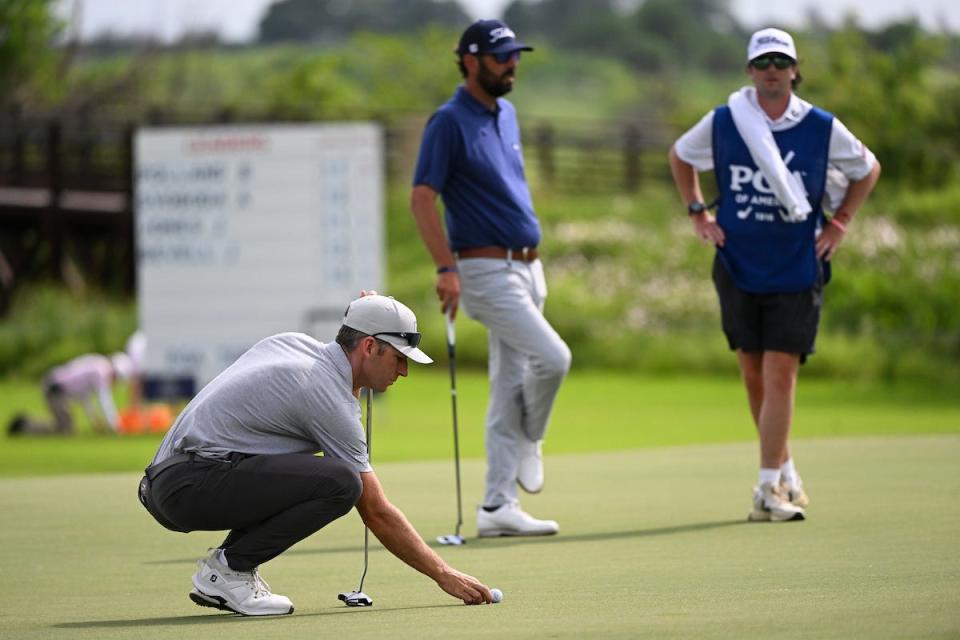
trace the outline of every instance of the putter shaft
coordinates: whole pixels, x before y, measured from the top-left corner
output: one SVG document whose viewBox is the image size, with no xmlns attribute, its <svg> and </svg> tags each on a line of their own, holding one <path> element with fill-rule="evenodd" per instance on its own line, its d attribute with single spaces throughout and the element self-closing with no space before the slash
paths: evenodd
<svg viewBox="0 0 960 640">
<path fill-rule="evenodd" d="M 450 370 L 454 449 L 455 472 L 457 505 L 457 520 L 455 530 L 455 535 L 462 540 L 460 533 L 461 527 L 463 523 L 462 506 L 461 474 L 460 467 L 458 421 L 456 375 L 455 329 L 453 320 L 450 314 L 447 314 L 448 357 Z"/>
</svg>

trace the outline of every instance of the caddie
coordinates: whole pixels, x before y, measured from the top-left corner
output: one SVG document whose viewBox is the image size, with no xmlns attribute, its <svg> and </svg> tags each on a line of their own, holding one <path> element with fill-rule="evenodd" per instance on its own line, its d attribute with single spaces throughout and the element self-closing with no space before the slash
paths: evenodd
<svg viewBox="0 0 960 640">
<path fill-rule="evenodd" d="M 854 217 L 879 179 L 880 166 L 875 157 L 836 117 L 800 98 L 794 91 L 801 81 L 798 53 L 792 35 L 773 27 L 752 34 L 746 50 L 746 72 L 753 84 L 731 94 L 727 103 L 711 111 L 676 141 L 668 156 L 673 177 L 699 239 L 717 246 L 712 275 L 719 298 L 722 326 L 731 350 L 735 350 L 760 444 L 760 468 L 749 520 L 784 521 L 805 519 L 809 500 L 791 454 L 789 440 L 799 367 L 814 350 L 823 297 L 832 258 L 848 232 L 854 231 Z M 715 170 L 719 195 L 716 217 L 704 203 L 697 172 Z"/>
</svg>

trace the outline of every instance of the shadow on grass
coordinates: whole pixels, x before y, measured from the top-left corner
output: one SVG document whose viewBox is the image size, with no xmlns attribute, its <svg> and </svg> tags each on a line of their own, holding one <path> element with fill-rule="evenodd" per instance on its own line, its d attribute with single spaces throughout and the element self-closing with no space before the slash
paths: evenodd
<svg viewBox="0 0 960 640">
<path fill-rule="evenodd" d="M 518 544 L 549 544 L 604 541 L 621 539 L 640 538 L 696 532 L 748 524 L 746 519 L 717 521 L 648 529 L 587 533 L 568 535 L 562 534 L 554 536 L 504 537 L 479 539 L 469 538 L 468 543 L 460 548 L 492 548 L 496 546 L 510 546 Z M 313 549 L 291 549 L 283 555 L 305 555 L 351 553 L 362 552 L 362 545 Z M 174 559 L 150 561 L 143 563 L 149 565 L 184 564 L 195 564 L 198 558 Z M 436 540 L 427 540 L 428 546 L 437 549 L 451 547 L 439 544 Z M 386 550 L 374 541 L 369 549 L 372 553 Z"/>
<path fill-rule="evenodd" d="M 253 624 L 257 621 L 275 624 L 291 616 L 245 616 L 229 613 L 219 614 L 110 620 L 99 620 L 79 622 L 64 622 L 51 625 L 52 628 L 62 629 L 131 628 L 150 626 L 170 626 L 205 625 L 225 623 L 236 623 Z M 360 614 L 358 609 L 345 607 L 328 609 L 306 613 L 295 613 L 298 619 L 305 617 L 318 617 L 351 613 L 357 615 L 366 615 L 396 611 L 435 609 L 464 606 L 460 602 L 441 605 L 427 605 L 403 607 L 365 607 Z"/>
<path fill-rule="evenodd" d="M 488 548 L 521 544 L 551 544 L 573 542 L 593 542 L 635 538 L 641 538 L 688 533 L 748 524 L 746 519 L 717 521 L 648 529 L 608 532 L 599 532 L 570 535 L 562 535 L 543 537 L 508 537 L 471 539 L 470 543 L 478 547 Z M 437 543 L 430 546 L 442 546 Z"/>
</svg>

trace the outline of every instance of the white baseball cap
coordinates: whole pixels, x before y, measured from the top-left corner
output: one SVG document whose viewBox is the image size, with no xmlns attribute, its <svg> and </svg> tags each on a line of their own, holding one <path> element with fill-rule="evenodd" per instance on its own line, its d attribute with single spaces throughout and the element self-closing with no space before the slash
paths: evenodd
<svg viewBox="0 0 960 640">
<path fill-rule="evenodd" d="M 380 295 L 367 295 L 352 301 L 345 311 L 343 325 L 389 343 L 406 356 L 419 363 L 426 364 L 434 362 L 429 356 L 418 348 L 421 336 L 417 329 L 416 316 L 409 308 L 391 297 Z"/>
<path fill-rule="evenodd" d="M 789 33 L 775 28 L 766 28 L 756 32 L 751 36 L 747 50 L 747 58 L 748 62 L 760 56 L 770 53 L 780 53 L 788 56 L 796 61 L 798 58 L 793 38 Z"/>
</svg>

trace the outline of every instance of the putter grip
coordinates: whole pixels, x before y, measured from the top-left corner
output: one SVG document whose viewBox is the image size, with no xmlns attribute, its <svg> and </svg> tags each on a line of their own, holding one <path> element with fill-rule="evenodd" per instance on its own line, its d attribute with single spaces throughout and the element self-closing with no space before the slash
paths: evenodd
<svg viewBox="0 0 960 640">
<path fill-rule="evenodd" d="M 455 324 L 449 313 L 445 315 L 446 319 L 447 341 L 449 346 L 455 346 Z"/>
</svg>

